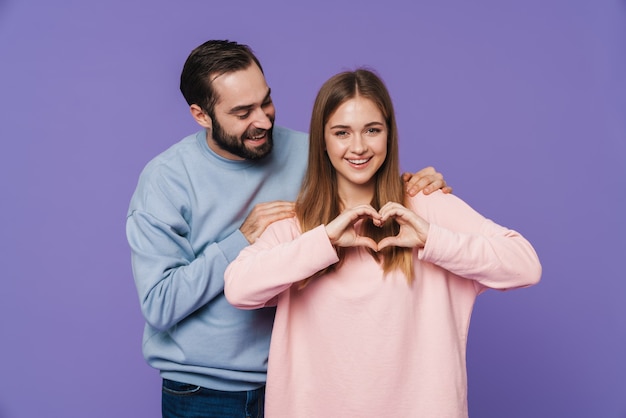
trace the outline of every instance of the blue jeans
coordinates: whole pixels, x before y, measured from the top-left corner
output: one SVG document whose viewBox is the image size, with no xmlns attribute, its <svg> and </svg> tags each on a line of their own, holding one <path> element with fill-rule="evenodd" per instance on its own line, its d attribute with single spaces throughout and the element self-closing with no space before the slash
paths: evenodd
<svg viewBox="0 0 626 418">
<path fill-rule="evenodd" d="M 164 379 L 162 389 L 162 418 L 264 418 L 264 404 L 265 386 L 252 391 L 231 392 L 214 390 L 194 385 Z"/>
</svg>

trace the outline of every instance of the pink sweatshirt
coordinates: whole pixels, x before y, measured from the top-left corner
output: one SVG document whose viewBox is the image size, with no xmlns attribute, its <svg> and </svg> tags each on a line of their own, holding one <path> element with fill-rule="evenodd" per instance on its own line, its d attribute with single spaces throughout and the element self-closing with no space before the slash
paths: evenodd
<svg viewBox="0 0 626 418">
<path fill-rule="evenodd" d="M 454 418 L 467 417 L 466 345 L 471 313 L 476 296 L 487 288 L 508 289 L 536 284 L 541 277 L 541 267 L 533 246 L 518 233 L 500 226 L 485 218 L 455 196 L 437 192 L 428 196 L 420 194 L 411 200 L 412 209 L 432 224 L 425 247 L 415 251 L 415 279 L 410 286 L 402 273 L 383 274 L 381 267 L 364 249 L 351 249 L 339 270 L 310 282 L 302 291 L 293 284 L 338 261 L 337 255 L 322 225 L 302 235 L 294 218 L 273 223 L 254 244 L 246 248 L 228 268 L 225 275 L 225 295 L 233 305 L 247 310 L 277 304 L 277 311 L 270 348 L 266 396 L 266 414 L 267 418 L 284 417 L 343 417 L 401 417 Z"/>
</svg>

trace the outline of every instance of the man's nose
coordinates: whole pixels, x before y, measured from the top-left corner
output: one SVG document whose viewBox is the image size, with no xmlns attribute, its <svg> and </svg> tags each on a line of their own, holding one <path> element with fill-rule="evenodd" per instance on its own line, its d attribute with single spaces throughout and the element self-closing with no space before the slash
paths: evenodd
<svg viewBox="0 0 626 418">
<path fill-rule="evenodd" d="M 253 117 L 254 117 L 252 124 L 257 128 L 264 129 L 270 129 L 272 125 L 272 121 L 271 121 L 270 117 L 263 108 L 259 108 L 254 111 Z"/>
</svg>

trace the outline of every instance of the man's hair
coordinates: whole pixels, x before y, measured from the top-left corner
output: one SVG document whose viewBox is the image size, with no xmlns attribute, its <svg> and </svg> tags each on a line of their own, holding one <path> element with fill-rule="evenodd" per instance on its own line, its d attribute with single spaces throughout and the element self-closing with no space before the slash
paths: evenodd
<svg viewBox="0 0 626 418">
<path fill-rule="evenodd" d="M 226 40 L 209 40 L 196 48 L 191 52 L 184 65 L 180 79 L 180 90 L 189 105 L 196 104 L 212 118 L 214 118 L 214 107 L 219 98 L 212 85 L 212 80 L 223 74 L 247 69 L 254 62 L 263 73 L 261 65 L 249 46 Z"/>
<path fill-rule="evenodd" d="M 342 209 L 338 192 L 336 171 L 326 153 L 324 129 L 329 119 L 341 104 L 358 96 L 371 100 L 382 113 L 387 129 L 387 154 L 385 160 L 375 175 L 375 190 L 371 205 L 377 210 L 390 201 L 407 204 L 403 184 L 400 175 L 398 136 L 394 108 L 388 91 L 382 80 L 371 70 L 361 68 L 354 71 L 348 71 L 337 74 L 324 83 L 315 99 L 310 126 L 310 145 L 307 170 L 295 207 L 296 215 L 303 232 L 310 230 L 321 224 L 327 224 L 340 214 Z M 406 275 L 409 282 L 413 279 L 412 248 L 388 247 L 378 253 L 370 252 L 377 260 L 381 254 L 383 268 L 386 273 L 398 269 Z M 364 223 L 361 234 L 372 238 L 377 242 L 386 236 L 396 235 L 400 229 L 396 222 L 389 222 L 379 229 L 369 221 Z M 317 273 L 312 278 L 333 270 L 340 266 L 345 252 L 344 248 L 336 247 L 340 262 Z M 303 287 L 310 278 L 301 283 Z"/>
</svg>

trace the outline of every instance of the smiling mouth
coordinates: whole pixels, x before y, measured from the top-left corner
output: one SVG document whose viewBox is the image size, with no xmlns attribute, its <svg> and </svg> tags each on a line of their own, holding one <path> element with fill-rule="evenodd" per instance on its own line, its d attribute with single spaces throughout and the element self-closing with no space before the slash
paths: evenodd
<svg viewBox="0 0 626 418">
<path fill-rule="evenodd" d="M 357 165 L 361 165 L 366 164 L 369 160 L 370 162 L 371 156 L 370 158 L 358 159 L 347 159 L 347 160 L 350 164 Z"/>
<path fill-rule="evenodd" d="M 258 141 L 262 140 L 266 137 L 267 133 L 267 131 L 266 131 L 254 136 L 249 136 L 245 139 L 247 140 L 252 141 Z"/>
</svg>

